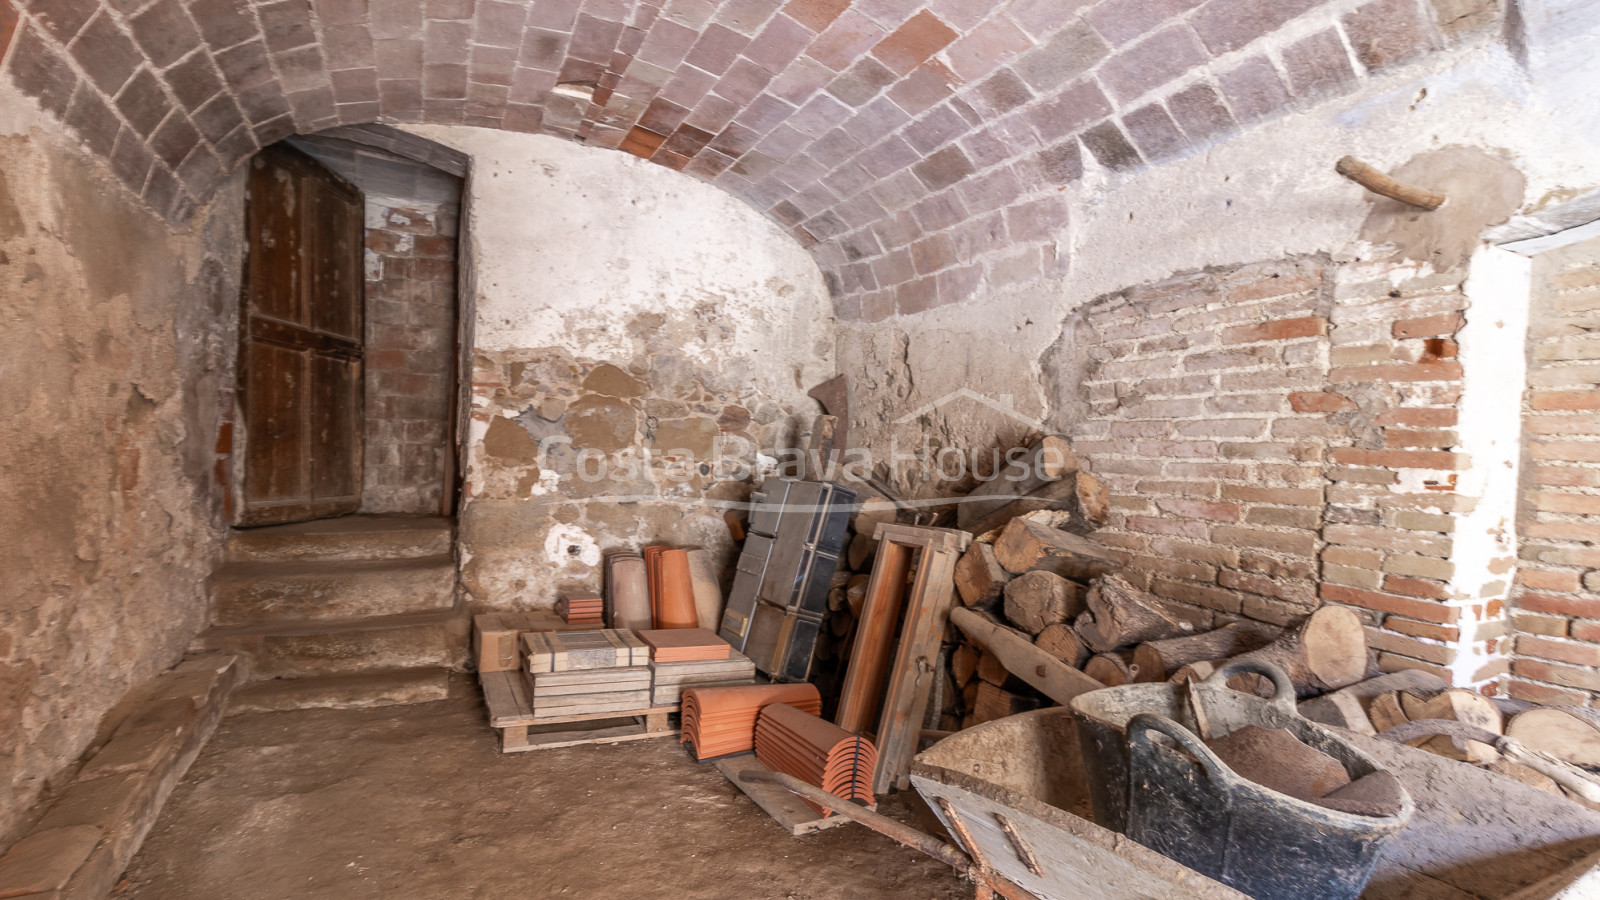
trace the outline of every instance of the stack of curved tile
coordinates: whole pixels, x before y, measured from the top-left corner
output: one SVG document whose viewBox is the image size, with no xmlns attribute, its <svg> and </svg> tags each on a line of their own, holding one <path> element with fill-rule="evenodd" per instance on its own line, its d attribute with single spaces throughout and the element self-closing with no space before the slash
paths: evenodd
<svg viewBox="0 0 1600 900">
<path fill-rule="evenodd" d="M 786 704 L 815 715 L 821 712 L 820 695 L 816 687 L 808 683 L 797 683 L 709 688 L 689 688 L 682 691 L 682 726 L 680 742 L 689 743 L 697 759 L 702 760 L 749 751 L 755 747 L 756 721 L 763 708 L 772 704 Z"/>
<path fill-rule="evenodd" d="M 650 628 L 653 624 L 646 561 L 638 554 L 624 551 L 611 554 L 607 560 L 607 594 L 613 627 L 637 631 Z"/>
<path fill-rule="evenodd" d="M 756 723 L 755 746 L 757 759 L 770 770 L 791 775 L 839 797 L 869 806 L 875 803 L 871 783 L 878 753 L 871 742 L 848 732 L 810 712 L 782 703 L 774 703 L 763 708 Z M 834 814 L 807 800 L 808 805 L 825 817 Z"/>
<path fill-rule="evenodd" d="M 653 546 L 645 548 L 644 557 L 647 567 L 655 629 L 698 628 L 699 624 L 690 569 L 688 552 L 661 546 Z"/>
</svg>

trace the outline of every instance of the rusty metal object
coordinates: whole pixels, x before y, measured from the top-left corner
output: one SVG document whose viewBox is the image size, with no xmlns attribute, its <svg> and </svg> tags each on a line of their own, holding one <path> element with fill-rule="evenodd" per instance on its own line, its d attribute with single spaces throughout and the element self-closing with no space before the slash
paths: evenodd
<svg viewBox="0 0 1600 900">
<path fill-rule="evenodd" d="M 948 799 L 941 797 L 936 799 L 939 806 L 962 848 L 967 852 L 976 866 L 986 870 L 990 868 L 989 863 L 983 855 L 977 842 L 973 839 L 964 822 L 960 817 L 956 809 Z"/>
<path fill-rule="evenodd" d="M 833 432 L 832 449 L 842 457 L 844 451 L 848 449 L 849 413 L 849 395 L 848 378 L 844 375 L 839 375 L 809 390 L 807 395 L 819 402 L 826 414 L 838 418 Z"/>
<path fill-rule="evenodd" d="M 1010 841 L 1018 856 L 1030 873 L 1036 876 L 1043 875 L 1043 870 L 1032 850 L 1024 840 L 1009 818 L 996 812 L 995 818 Z"/>
<path fill-rule="evenodd" d="M 1351 156 L 1345 156 L 1336 162 L 1336 172 L 1377 194 L 1429 211 L 1436 210 L 1446 202 L 1447 197 L 1442 194 L 1397 181 L 1368 164 Z"/>
</svg>

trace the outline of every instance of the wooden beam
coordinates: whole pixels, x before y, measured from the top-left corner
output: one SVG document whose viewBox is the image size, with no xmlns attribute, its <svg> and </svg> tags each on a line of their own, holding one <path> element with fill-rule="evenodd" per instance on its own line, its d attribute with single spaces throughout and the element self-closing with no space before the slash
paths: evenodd
<svg viewBox="0 0 1600 900">
<path fill-rule="evenodd" d="M 994 654 L 1012 675 L 1026 682 L 1059 703 L 1065 704 L 1078 695 L 1103 688 L 1100 683 L 1037 647 L 1023 634 L 971 609 L 962 608 L 951 611 L 950 620 L 987 653 Z"/>
</svg>

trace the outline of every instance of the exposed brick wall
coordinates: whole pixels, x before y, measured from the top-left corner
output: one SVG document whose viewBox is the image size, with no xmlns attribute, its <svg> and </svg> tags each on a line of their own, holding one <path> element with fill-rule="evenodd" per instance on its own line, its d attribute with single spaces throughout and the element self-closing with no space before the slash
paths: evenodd
<svg viewBox="0 0 1600 900">
<path fill-rule="evenodd" d="M 1059 191 L 1093 165 L 1122 174 L 1188 154 L 1286 109 L 1351 91 L 1365 77 L 1446 44 L 1433 3 L 1422 0 L 1211 0 L 1171 3 L 1158 0 L 931 0 L 733 0 L 698 2 L 591 0 L 309 0 L 118 0 L 64 0 L 29 5 L 7 68 L 18 87 L 64 121 L 155 209 L 181 217 L 231 168 L 258 148 L 292 133 L 370 121 L 456 123 L 546 133 L 622 150 L 714 183 L 759 209 L 816 251 L 845 318 L 869 320 L 914 313 L 1064 270 L 1066 209 Z"/>
<path fill-rule="evenodd" d="M 438 514 L 447 485 L 448 429 L 456 330 L 456 207 L 395 206 L 381 198 L 368 198 L 366 214 L 366 430 L 362 512 Z"/>
<path fill-rule="evenodd" d="M 1075 427 L 1074 445 L 1113 492 L 1114 517 L 1101 540 L 1129 552 L 1136 577 L 1157 594 L 1204 611 L 1286 624 L 1326 601 L 1361 611 L 1383 668 L 1424 667 L 1450 678 L 1449 666 L 1484 655 L 1490 661 L 1456 678 L 1481 684 L 1504 672 L 1494 661 L 1504 629 L 1499 601 L 1458 595 L 1452 586 L 1452 512 L 1468 502 L 1455 493 L 1456 474 L 1468 461 L 1452 449 L 1462 375 L 1453 338 L 1467 303 L 1457 277 L 1405 278 L 1388 262 L 1335 266 L 1318 259 L 1302 259 L 1192 275 L 1102 298 L 1085 308 L 1077 335 L 1091 357 L 1083 387 L 1090 414 Z"/>
<path fill-rule="evenodd" d="M 1600 342 L 1591 337 L 1600 303 L 1600 241 L 1592 240 L 1535 256 L 1529 348 L 1529 388 L 1525 397 L 1523 491 L 1519 533 L 1522 540 L 1515 598 L 1516 654 L 1509 689 L 1513 697 L 1590 706 L 1600 687 L 1600 573 L 1600 387 Z"/>
</svg>

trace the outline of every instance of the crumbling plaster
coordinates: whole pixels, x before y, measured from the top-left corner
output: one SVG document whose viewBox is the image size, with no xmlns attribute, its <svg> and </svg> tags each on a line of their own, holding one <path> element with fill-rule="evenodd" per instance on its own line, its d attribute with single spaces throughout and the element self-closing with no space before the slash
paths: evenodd
<svg viewBox="0 0 1600 900">
<path fill-rule="evenodd" d="M 238 290 L 242 184 L 235 178 L 180 232 L 139 207 L 97 162 L 90 161 L 31 104 L 0 88 L 0 386 L 0 574 L 0 796 L 0 846 L 16 837 L 29 806 L 93 740 L 100 717 L 134 685 L 175 663 L 206 617 L 208 576 L 220 557 L 224 523 L 213 475 L 220 388 L 230 380 Z"/>
<path fill-rule="evenodd" d="M 832 303 L 815 262 L 788 234 L 722 191 L 641 160 L 552 138 L 466 127 L 412 126 L 411 131 L 472 155 L 465 214 L 471 319 L 471 410 L 461 528 L 464 587 L 481 609 L 551 606 L 562 593 L 599 590 L 602 552 L 657 542 L 710 548 L 724 558 L 731 547 L 718 505 L 746 500 L 757 469 L 754 450 L 768 456 L 794 442 L 795 425 L 820 411 L 805 391 L 835 374 Z"/>
<path fill-rule="evenodd" d="M 1059 254 L 1070 260 L 1063 278 L 987 295 L 920 315 L 839 327 L 840 368 L 870 387 L 888 371 L 903 369 L 891 391 L 860 391 L 853 423 L 858 442 L 885 449 L 892 435 L 904 444 L 917 429 L 930 428 L 961 445 L 983 447 L 990 440 L 991 414 L 968 403 L 896 427 L 899 412 L 936 400 L 963 386 L 986 395 L 1011 395 L 1018 409 L 1062 430 L 1073 421 L 1077 400 L 1071 334 L 1072 311 L 1098 296 L 1186 271 L 1317 254 L 1353 261 L 1393 251 L 1361 240 L 1376 198 L 1334 173 L 1336 159 L 1350 153 L 1386 170 L 1395 170 L 1419 155 L 1451 147 L 1475 148 L 1507 161 L 1526 178 L 1520 209 L 1525 213 L 1585 193 L 1600 183 L 1600 144 L 1590 131 L 1567 121 L 1567 111 L 1592 106 L 1592 88 L 1579 67 L 1526 69 L 1494 28 L 1471 41 L 1370 80 L 1357 93 L 1304 108 L 1174 162 L 1123 176 L 1089 164 L 1085 177 L 1069 187 L 1071 222 L 1058 241 Z M 934 490 L 937 484 L 914 475 L 902 485 L 910 492 Z M 1459 215 L 1448 206 L 1439 215 Z"/>
</svg>

